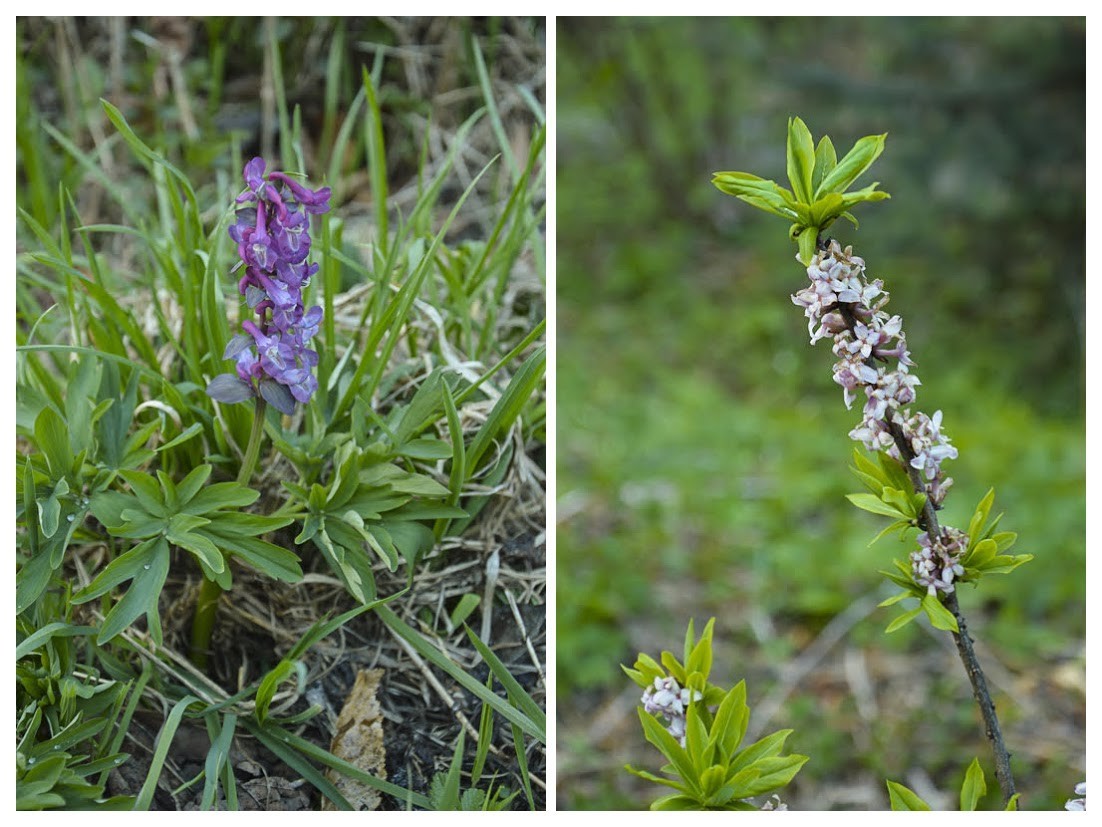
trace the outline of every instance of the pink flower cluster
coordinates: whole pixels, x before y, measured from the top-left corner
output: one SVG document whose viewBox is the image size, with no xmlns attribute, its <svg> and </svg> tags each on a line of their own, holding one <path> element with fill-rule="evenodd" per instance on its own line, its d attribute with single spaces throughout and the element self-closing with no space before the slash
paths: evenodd
<svg viewBox="0 0 1102 827">
<path fill-rule="evenodd" d="M 967 548 L 969 540 L 968 535 L 958 529 L 947 527 L 942 530 L 941 536 L 931 542 L 928 532 L 921 533 L 917 538 L 920 548 L 910 554 L 913 580 L 919 585 L 927 587 L 928 593 L 935 596 L 938 592 L 949 594 L 955 590 L 954 581 L 957 577 L 963 576 L 965 571 L 960 562 L 960 557 Z"/>
<path fill-rule="evenodd" d="M 833 369 L 833 380 L 842 387 L 847 408 L 851 407 L 860 388 L 865 394 L 862 421 L 848 435 L 870 450 L 882 450 L 898 461 L 908 463 L 925 476 L 927 493 L 934 506 L 939 508 L 953 479 L 945 477 L 940 462 L 957 457 L 957 451 L 941 431 L 941 411 L 931 416 L 905 408 L 915 401 L 919 378 L 909 371 L 912 365 L 900 316 L 891 316 L 882 309 L 890 300 L 881 280 L 867 281 L 864 261 L 832 239 L 827 250 L 819 250 L 806 270 L 811 284 L 791 297 L 794 304 L 804 308 L 812 344 L 831 336 L 834 354 L 839 358 Z M 903 458 L 892 429 L 901 434 L 912 456 Z"/>
</svg>

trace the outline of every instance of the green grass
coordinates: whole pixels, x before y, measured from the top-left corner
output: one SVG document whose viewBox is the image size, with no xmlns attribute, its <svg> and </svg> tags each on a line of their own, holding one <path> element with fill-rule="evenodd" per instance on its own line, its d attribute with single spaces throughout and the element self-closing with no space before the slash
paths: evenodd
<svg viewBox="0 0 1102 827">
<path fill-rule="evenodd" d="M 500 779 L 469 788 L 463 804 L 534 807 L 532 756 L 543 751 L 542 678 L 522 688 L 493 648 L 454 624 L 437 629 L 421 607 L 436 605 L 451 547 L 481 548 L 482 512 L 492 503 L 498 529 L 535 518 L 522 505 L 543 499 L 516 478 L 543 440 L 543 113 L 519 66 L 487 62 L 497 36 L 455 20 L 455 83 L 470 82 L 475 101 L 430 140 L 429 123 L 404 109 L 413 102 L 385 48 L 360 64 L 349 38 L 386 34 L 377 20 L 349 32 L 344 21 L 270 22 L 257 40 L 238 22 L 191 23 L 198 56 L 181 67 L 187 88 L 137 102 L 129 90 L 152 87 L 164 64 L 128 56 L 116 89 L 97 60 L 118 33 L 102 20 L 22 23 L 17 76 L 26 89 L 52 76 L 49 59 L 96 69 L 58 81 L 64 105 L 31 94 L 20 103 L 17 283 L 17 791 L 19 808 L 150 809 L 159 780 L 179 777 L 171 747 L 180 726 L 205 726 L 211 743 L 200 773 L 173 787 L 201 794 L 201 807 L 235 808 L 238 792 L 228 750 L 235 737 L 258 741 L 339 809 L 351 806 L 322 771 L 327 767 L 384 791 L 395 808 L 451 806 L 453 799 L 382 780 L 332 754 L 317 736 L 320 708 L 303 700 L 308 684 L 318 682 L 335 635 L 375 633 L 436 663 L 442 685 L 457 684 L 483 709 L 480 737 L 465 753 L 459 720 L 442 750 L 458 767 L 484 766 L 492 745 Z M 217 404 L 203 391 L 212 377 L 233 368 L 221 357 L 240 311 L 229 226 L 250 134 L 217 129 L 227 80 L 251 75 L 274 90 L 278 140 L 272 160 L 333 188 L 334 209 L 313 223 L 313 259 L 321 266 L 304 299 L 326 311 L 317 340 L 319 392 L 291 418 L 266 411 L 258 470 L 236 483 L 250 437 L 253 403 Z M 286 644 L 249 665 L 221 652 L 204 675 L 178 654 L 186 649 L 189 582 L 216 580 L 230 601 L 281 601 L 305 573 L 339 587 L 335 606 L 360 606 L 325 622 L 329 609 L 313 603 L 316 623 L 274 629 Z M 134 758 L 122 751 L 136 709 L 170 709 L 140 791 L 108 799 L 107 770 Z M 319 133 L 306 128 L 305 99 L 291 100 L 286 80 L 298 76 L 309 35 L 332 45 L 316 90 L 324 103 Z M 533 21 L 509 20 L 505 29 L 538 61 L 542 35 Z M 365 223 L 350 185 L 366 169 L 373 216 Z M 506 106 L 513 137 L 521 135 L 528 152 L 518 158 L 501 125 Z M 238 62 L 250 55 L 267 58 L 268 74 Z M 197 127 L 189 130 L 180 106 L 189 98 Z M 521 494 L 509 503 L 494 495 L 502 484 Z M 490 680 L 471 676 L 482 660 L 491 666 Z M 451 590 L 481 589 L 464 576 Z M 419 668 L 403 657 L 390 671 Z M 434 111 L 423 99 L 414 112 Z"/>
</svg>

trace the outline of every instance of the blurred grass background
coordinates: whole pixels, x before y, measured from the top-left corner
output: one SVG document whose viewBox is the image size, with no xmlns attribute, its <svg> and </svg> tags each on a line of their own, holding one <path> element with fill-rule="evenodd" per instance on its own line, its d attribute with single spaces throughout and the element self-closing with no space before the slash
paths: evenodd
<svg viewBox="0 0 1102 827">
<path fill-rule="evenodd" d="M 843 500 L 861 486 L 847 470 L 859 410 L 845 410 L 827 344 L 809 348 L 805 319 L 788 297 L 807 282 L 782 222 L 715 190 L 709 179 L 716 170 L 744 170 L 785 183 L 785 120 L 798 113 L 817 137 L 830 133 L 841 156 L 862 135 L 889 132 L 886 151 L 858 186 L 878 180 L 893 199 L 859 208 L 860 230 L 840 221 L 831 231 L 863 257 L 892 294 L 890 311 L 902 314 L 921 385 L 917 407 L 945 412 L 945 428 L 961 455 L 946 467 L 956 481 L 942 517 L 961 527 L 988 486 L 1032 563 L 1013 575 L 962 590 L 961 603 L 995 692 L 1025 809 L 1060 809 L 1084 771 L 1084 251 L 1085 23 L 1084 19 L 558 19 L 558 593 L 557 597 L 558 801 L 561 808 L 644 808 L 658 793 L 622 771 L 623 763 L 658 769 L 634 713 L 638 692 L 619 670 L 639 653 L 678 648 L 688 619 L 718 616 L 716 681 L 747 679 L 753 726 L 796 729 L 789 746 L 812 757 L 785 797 L 794 809 L 886 809 L 885 776 L 908 784 L 934 804 L 955 809 L 964 767 L 978 754 L 994 790 L 991 761 L 964 673 L 947 636 L 931 636 L 916 624 L 887 638 L 881 632 L 896 612 L 873 607 L 891 591 L 876 572 L 910 550 L 889 539 L 868 547 L 882 523 Z M 839 640 L 798 661 L 825 630 Z"/>
</svg>

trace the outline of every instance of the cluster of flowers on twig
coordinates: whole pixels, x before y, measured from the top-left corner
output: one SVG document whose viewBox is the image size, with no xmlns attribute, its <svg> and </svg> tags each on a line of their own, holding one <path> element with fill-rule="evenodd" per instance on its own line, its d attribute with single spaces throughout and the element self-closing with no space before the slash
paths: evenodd
<svg viewBox="0 0 1102 827">
<path fill-rule="evenodd" d="M 305 308 L 302 291 L 319 267 L 307 261 L 310 250 L 309 215 L 329 211 L 330 188 L 309 189 L 282 172 L 273 171 L 265 175 L 265 161 L 258 157 L 248 162 L 243 170 L 247 188 L 237 199 L 236 223 L 229 229 L 240 259 L 233 272 L 245 267 L 237 288 L 258 320 L 246 319 L 241 324 L 243 331 L 230 339 L 222 358 L 235 360 L 236 373 L 216 376 L 207 387 L 208 396 L 225 403 L 241 402 L 258 395 L 285 415 L 293 413 L 296 403 L 307 403 L 319 386 L 312 370 L 318 363 L 318 354 L 307 345 L 318 330 L 322 317 L 321 307 Z"/>
<path fill-rule="evenodd" d="M 703 697 L 701 692 L 681 687 L 673 677 L 660 678 L 656 677 L 652 686 L 646 688 L 642 697 L 642 701 L 645 711 L 652 715 L 663 715 L 668 721 L 667 730 L 671 735 L 678 739 L 681 745 L 685 746 L 686 720 L 686 711 L 691 700 L 699 700 Z"/>
<path fill-rule="evenodd" d="M 865 262 L 847 247 L 843 250 L 837 241 L 832 239 L 827 249 L 817 251 L 806 271 L 812 284 L 792 296 L 793 303 L 804 308 L 812 345 L 822 338 L 833 337 L 833 353 L 839 358 L 833 369 L 835 382 L 842 386 L 847 409 L 852 405 L 859 387 L 866 396 L 861 423 L 848 434 L 870 450 L 880 450 L 924 473 L 927 494 L 935 507 L 940 506 L 952 481 L 941 469 L 942 460 L 956 458 L 957 451 L 941 431 L 941 411 L 931 417 L 922 412 L 912 413 L 904 407 L 914 402 L 919 378 L 909 370 L 912 365 L 900 316 L 891 316 L 882 309 L 890 299 L 880 279 L 869 282 L 864 276 Z M 902 456 L 892 429 L 898 429 L 913 456 L 907 460 Z"/>
<path fill-rule="evenodd" d="M 940 536 L 931 541 L 928 532 L 924 532 L 917 537 L 920 548 L 910 554 L 913 576 L 917 584 L 927 587 L 929 594 L 935 595 L 939 592 L 949 594 L 955 590 L 954 580 L 965 574 L 965 569 L 960 563 L 960 558 L 969 545 L 969 538 L 967 534 L 955 528 L 946 526 Z"/>
</svg>

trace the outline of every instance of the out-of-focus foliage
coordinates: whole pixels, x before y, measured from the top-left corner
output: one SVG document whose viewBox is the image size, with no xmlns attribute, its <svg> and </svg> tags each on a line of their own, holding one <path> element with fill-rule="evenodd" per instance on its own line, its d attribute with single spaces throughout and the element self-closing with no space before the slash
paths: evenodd
<svg viewBox="0 0 1102 827">
<path fill-rule="evenodd" d="M 1085 23 L 1080 19 L 663 19 L 559 21 L 558 43 L 558 688 L 561 699 L 616 686 L 616 663 L 649 643 L 642 631 L 673 630 L 690 614 L 716 613 L 730 629 L 768 615 L 812 633 L 878 582 L 877 570 L 905 552 L 892 538 L 867 547 L 880 525 L 845 502 L 851 430 L 861 414 L 845 410 L 826 347 L 809 348 L 804 318 L 788 297 L 806 282 L 782 223 L 714 190 L 711 174 L 733 168 L 784 181 L 786 120 L 795 114 L 845 148 L 862 135 L 889 133 L 872 177 L 893 199 L 862 210 L 859 230 L 839 221 L 830 231 L 862 256 L 891 293 L 890 312 L 903 314 L 919 377 L 918 408 L 944 411 L 944 426 L 961 455 L 946 468 L 955 481 L 942 520 L 966 529 L 973 505 L 994 485 L 1020 551 L 1037 556 L 1029 572 L 962 589 L 961 605 L 1005 663 L 1028 672 L 1050 658 L 1067 658 L 1084 632 L 1084 275 Z M 853 632 L 894 651 L 931 644 L 911 629 L 880 638 L 891 611 L 879 610 Z M 831 778 L 842 755 L 801 740 L 792 747 L 813 757 L 801 778 Z M 922 763 L 930 745 L 905 754 L 897 744 L 866 759 L 877 772 Z M 1042 784 L 1060 796 L 1054 775 L 1035 774 L 1024 808 L 1037 808 Z M 959 756 L 938 747 L 932 771 L 959 772 Z M 560 789 L 561 807 L 594 805 Z M 1079 755 L 1083 744 L 1069 743 L 1057 763 Z M 784 720 L 803 734 L 808 720 Z M 607 799 L 599 806 L 629 806 L 628 800 Z M 797 691 L 789 709 L 808 708 Z M 738 681 L 746 664 L 729 665 Z"/>
</svg>

